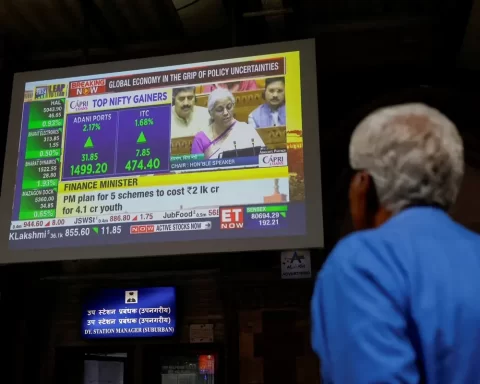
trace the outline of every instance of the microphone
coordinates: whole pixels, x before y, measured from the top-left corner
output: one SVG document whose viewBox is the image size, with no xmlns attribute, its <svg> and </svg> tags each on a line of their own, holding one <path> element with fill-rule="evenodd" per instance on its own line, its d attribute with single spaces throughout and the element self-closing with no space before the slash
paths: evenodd
<svg viewBox="0 0 480 384">
<path fill-rule="evenodd" d="M 252 145 L 253 155 L 253 156 L 257 155 L 255 153 L 255 145 L 254 138 L 251 138 Z"/>
<path fill-rule="evenodd" d="M 235 151 L 236 157 L 238 157 L 238 152 L 236 144 L 236 141 L 233 141 L 233 143 Z"/>
</svg>

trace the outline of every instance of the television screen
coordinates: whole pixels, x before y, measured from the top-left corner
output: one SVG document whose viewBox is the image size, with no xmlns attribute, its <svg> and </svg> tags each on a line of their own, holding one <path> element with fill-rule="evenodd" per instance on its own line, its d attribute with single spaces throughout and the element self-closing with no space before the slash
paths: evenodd
<svg viewBox="0 0 480 384">
<path fill-rule="evenodd" d="M 323 247 L 319 151 L 314 45 L 312 41 L 294 42 L 168 57 L 17 74 L 15 78 L 2 195 L 2 226 L 6 245 L 0 261 L 11 262 L 217 252 L 267 249 Z"/>
<path fill-rule="evenodd" d="M 157 337 L 174 336 L 176 328 L 176 300 L 175 287 L 157 287 L 157 288 L 121 289 L 106 289 L 96 292 L 88 298 L 84 305 L 82 316 L 82 338 L 89 339 L 122 338 Z"/>
</svg>

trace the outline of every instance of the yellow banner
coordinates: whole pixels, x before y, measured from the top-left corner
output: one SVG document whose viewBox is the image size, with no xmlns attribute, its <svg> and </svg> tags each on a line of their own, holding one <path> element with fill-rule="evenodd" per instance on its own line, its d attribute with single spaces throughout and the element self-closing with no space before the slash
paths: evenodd
<svg viewBox="0 0 480 384">
<path fill-rule="evenodd" d="M 137 188 L 176 185 L 187 185 L 199 183 L 216 182 L 222 182 L 246 180 L 266 179 L 273 178 L 283 178 L 289 176 L 288 167 L 261 168 L 219 171 L 160 175 L 99 179 L 61 183 L 59 185 L 59 193 L 65 193 L 108 190 L 116 189 Z"/>
</svg>

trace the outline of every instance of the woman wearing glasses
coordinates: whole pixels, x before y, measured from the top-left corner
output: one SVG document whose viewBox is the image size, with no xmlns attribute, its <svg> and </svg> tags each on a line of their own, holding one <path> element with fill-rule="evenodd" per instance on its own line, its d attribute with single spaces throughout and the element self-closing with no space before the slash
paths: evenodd
<svg viewBox="0 0 480 384">
<path fill-rule="evenodd" d="M 196 134 L 193 141 L 191 154 L 199 154 L 203 153 L 207 159 L 215 159 L 221 157 L 223 152 L 230 151 L 235 151 L 248 148 L 262 147 L 266 146 L 263 141 L 255 129 L 249 124 L 235 120 L 234 115 L 235 99 L 231 92 L 225 89 L 219 88 L 210 93 L 208 101 L 208 110 L 210 114 L 210 122 L 207 129 Z"/>
</svg>

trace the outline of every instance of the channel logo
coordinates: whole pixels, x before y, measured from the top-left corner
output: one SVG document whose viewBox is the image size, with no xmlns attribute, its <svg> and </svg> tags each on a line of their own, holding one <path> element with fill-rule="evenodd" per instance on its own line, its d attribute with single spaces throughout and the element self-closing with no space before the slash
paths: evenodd
<svg viewBox="0 0 480 384">
<path fill-rule="evenodd" d="M 69 111 L 74 112 L 85 111 L 89 109 L 89 105 L 88 100 L 83 100 L 79 99 L 81 100 L 76 100 L 70 101 L 69 106 Z"/>
<path fill-rule="evenodd" d="M 285 153 L 271 153 L 273 154 L 269 154 L 261 155 L 259 157 L 259 167 L 274 167 L 287 166 L 287 154 Z"/>
<path fill-rule="evenodd" d="M 150 234 L 155 232 L 155 226 L 153 225 L 131 225 L 130 228 L 130 234 Z"/>
<path fill-rule="evenodd" d="M 233 208 L 220 208 L 220 229 L 242 229 L 244 226 L 244 213 L 243 208 L 239 207 Z"/>
<path fill-rule="evenodd" d="M 47 98 L 52 98 L 65 97 L 66 95 L 66 84 L 55 84 L 57 85 L 52 85 L 48 86 L 47 91 Z"/>
<path fill-rule="evenodd" d="M 47 86 L 40 86 L 35 88 L 35 100 L 41 99 L 45 99 L 47 96 Z"/>
<path fill-rule="evenodd" d="M 81 81 L 71 82 L 70 84 L 69 97 L 86 96 L 104 93 L 106 92 L 106 79 L 94 79 L 96 80 Z"/>
</svg>

